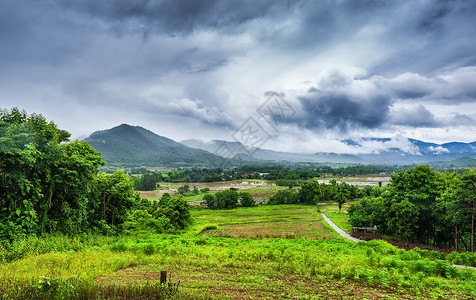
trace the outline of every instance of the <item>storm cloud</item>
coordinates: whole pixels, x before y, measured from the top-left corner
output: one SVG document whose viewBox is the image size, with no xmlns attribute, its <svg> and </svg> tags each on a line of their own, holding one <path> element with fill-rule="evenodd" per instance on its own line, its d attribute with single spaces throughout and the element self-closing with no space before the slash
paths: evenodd
<svg viewBox="0 0 476 300">
<path fill-rule="evenodd" d="M 401 136 L 434 142 L 471 141 L 476 124 L 476 1 L 391 1 L 379 0 L 357 1 L 323 1 L 301 0 L 292 1 L 160 0 L 62 0 L 16 1 L 0 0 L 0 108 L 16 107 L 43 114 L 77 137 L 124 123 L 139 125 L 176 140 L 192 138 L 232 140 L 231 134 L 246 120 L 257 115 L 257 109 L 267 100 L 266 91 L 280 94 L 296 114 L 278 124 L 269 145 L 279 150 L 346 151 L 338 140 L 371 136 Z"/>
</svg>

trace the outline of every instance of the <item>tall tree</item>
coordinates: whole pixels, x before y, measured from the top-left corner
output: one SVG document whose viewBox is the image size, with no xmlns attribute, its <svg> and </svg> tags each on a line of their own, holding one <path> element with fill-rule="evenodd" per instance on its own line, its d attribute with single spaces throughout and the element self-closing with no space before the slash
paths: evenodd
<svg viewBox="0 0 476 300">
<path fill-rule="evenodd" d="M 471 251 L 475 253 L 474 238 L 474 221 L 476 210 L 476 170 L 472 169 L 471 170 L 465 173 L 462 177 L 463 183 L 467 189 L 468 188 L 472 193 L 472 196 L 467 199 L 467 201 L 471 206 Z"/>
</svg>

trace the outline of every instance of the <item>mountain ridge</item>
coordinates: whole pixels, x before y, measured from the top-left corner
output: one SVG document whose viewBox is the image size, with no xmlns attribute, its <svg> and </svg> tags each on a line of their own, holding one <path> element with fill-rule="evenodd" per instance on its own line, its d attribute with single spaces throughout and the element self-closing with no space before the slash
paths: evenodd
<svg viewBox="0 0 476 300">
<path fill-rule="evenodd" d="M 114 164 L 137 165 L 155 167 L 156 166 L 181 166 L 210 163 L 219 163 L 222 158 L 206 151 L 198 149 L 194 149 L 157 134 L 149 130 L 139 126 L 133 126 L 126 124 L 122 124 L 113 128 L 94 132 L 84 140 L 91 144 L 92 147 L 103 154 L 103 159 L 110 164 Z"/>
<path fill-rule="evenodd" d="M 155 133 L 142 127 L 123 124 L 111 128 L 94 132 L 84 140 L 88 142 L 99 152 L 103 153 L 103 159 L 113 165 L 147 166 L 154 167 L 162 166 L 169 167 L 193 166 L 200 167 L 220 167 L 226 159 L 228 164 L 235 165 L 241 162 L 252 163 L 298 163 L 302 162 L 317 163 L 385 164 L 391 163 L 404 164 L 437 163 L 441 165 L 466 156 L 465 165 L 471 164 L 476 156 L 476 142 L 465 143 L 459 142 L 452 142 L 441 144 L 423 142 L 419 140 L 402 138 L 395 140 L 388 138 L 371 138 L 356 140 L 346 140 L 342 142 L 354 147 L 362 147 L 365 142 L 389 143 L 386 149 L 367 154 L 343 154 L 328 152 L 302 153 L 295 153 L 256 148 L 247 148 L 237 141 L 232 142 L 220 140 L 214 140 L 207 142 L 191 139 L 178 142 Z M 454 165 L 461 165 L 457 161 Z"/>
</svg>

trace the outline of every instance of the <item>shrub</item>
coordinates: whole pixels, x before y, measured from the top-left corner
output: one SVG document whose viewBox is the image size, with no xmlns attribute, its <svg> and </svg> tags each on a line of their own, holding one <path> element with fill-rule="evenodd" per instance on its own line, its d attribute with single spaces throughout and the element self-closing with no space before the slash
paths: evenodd
<svg viewBox="0 0 476 300">
<path fill-rule="evenodd" d="M 239 195 L 240 202 L 242 206 L 246 207 L 250 207 L 256 205 L 256 202 L 251 195 L 247 192 L 240 192 Z"/>
<path fill-rule="evenodd" d="M 224 209 L 235 208 L 238 202 L 239 197 L 239 193 L 235 190 L 226 190 L 224 191 L 218 192 L 213 195 L 205 195 L 204 198 L 205 203 L 209 209 Z"/>
<path fill-rule="evenodd" d="M 268 204 L 276 205 L 277 204 L 294 204 L 299 203 L 299 195 L 297 191 L 293 189 L 289 190 L 282 190 L 278 191 L 275 195 L 271 196 L 268 202 Z"/>
</svg>

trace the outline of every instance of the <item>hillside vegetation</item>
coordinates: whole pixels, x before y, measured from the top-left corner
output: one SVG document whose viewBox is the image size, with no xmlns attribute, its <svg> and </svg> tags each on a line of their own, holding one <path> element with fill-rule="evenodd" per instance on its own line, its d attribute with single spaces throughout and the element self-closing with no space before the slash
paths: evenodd
<svg viewBox="0 0 476 300">
<path fill-rule="evenodd" d="M 141 127 L 124 124 L 111 129 L 95 132 L 85 139 L 95 150 L 103 154 L 103 159 L 109 163 L 115 165 L 128 166 L 150 166 L 152 167 L 161 166 L 175 167 L 197 165 L 206 165 L 221 164 L 223 159 L 206 151 L 187 147 L 170 139 L 163 137 Z"/>
</svg>

